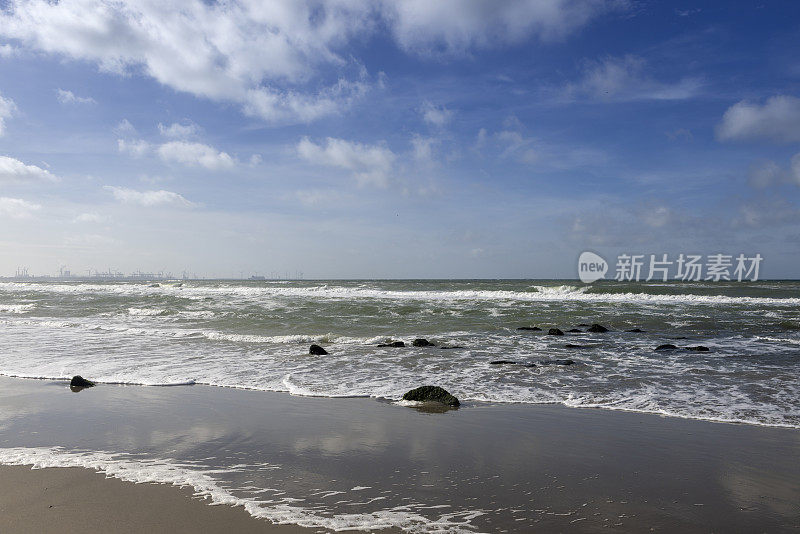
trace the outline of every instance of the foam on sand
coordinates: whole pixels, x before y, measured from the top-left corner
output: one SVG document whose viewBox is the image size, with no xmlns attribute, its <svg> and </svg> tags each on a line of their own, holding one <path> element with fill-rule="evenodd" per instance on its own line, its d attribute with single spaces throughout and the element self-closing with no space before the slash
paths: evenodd
<svg viewBox="0 0 800 534">
<path fill-rule="evenodd" d="M 241 506 L 254 517 L 266 519 L 276 524 L 294 524 L 311 528 L 324 528 L 336 531 L 347 530 L 369 531 L 394 527 L 408 532 L 431 533 L 437 532 L 460 533 L 473 533 L 474 529 L 469 521 L 483 513 L 479 511 L 466 511 L 444 514 L 435 519 L 428 518 L 415 511 L 411 505 L 378 510 L 371 513 L 353 514 L 327 514 L 317 509 L 312 510 L 297 505 L 297 499 L 287 498 L 258 499 L 257 493 L 241 489 L 242 496 L 234 495 L 235 490 L 224 487 L 217 476 L 223 471 L 194 463 L 182 463 L 168 459 L 139 457 L 126 454 L 101 451 L 68 451 L 59 447 L 38 447 L 30 448 L 19 447 L 15 448 L 0 448 L 0 465 L 31 465 L 33 469 L 60 467 L 80 467 L 95 470 L 107 476 L 134 483 L 154 483 L 193 488 L 195 496 L 205 498 L 213 504 Z"/>
</svg>

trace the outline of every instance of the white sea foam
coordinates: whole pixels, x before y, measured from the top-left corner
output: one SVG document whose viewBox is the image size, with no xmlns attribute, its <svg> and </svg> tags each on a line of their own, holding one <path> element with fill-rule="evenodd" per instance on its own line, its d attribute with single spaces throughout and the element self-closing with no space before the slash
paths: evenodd
<svg viewBox="0 0 800 534">
<path fill-rule="evenodd" d="M 58 321 L 35 319 L 6 319 L 0 320 L 0 324 L 41 327 L 42 328 L 82 328 L 86 330 L 113 332 L 122 334 L 161 337 L 183 338 L 200 337 L 213 341 L 254 344 L 290 344 L 313 343 L 332 343 L 352 345 L 373 345 L 387 341 L 391 338 L 387 336 L 367 336 L 363 337 L 339 335 L 333 333 L 319 334 L 299 334 L 277 335 L 272 336 L 252 334 L 240 334 L 210 330 L 197 330 L 190 328 L 158 328 L 134 327 L 124 323 L 98 322 L 94 320 L 83 323 L 71 321 Z M 136 312 L 132 315 L 151 317 L 165 315 L 149 309 L 142 313 Z"/>
<path fill-rule="evenodd" d="M 178 316 L 191 319 L 210 319 L 216 317 L 217 314 L 215 312 L 208 310 L 183 310 L 178 312 Z"/>
<path fill-rule="evenodd" d="M 800 298 L 794 297 L 781 298 L 694 294 L 690 293 L 674 294 L 656 294 L 643 292 L 613 293 L 596 292 L 592 286 L 532 286 L 533 291 L 487 290 L 408 290 L 402 291 L 361 287 L 324 285 L 287 287 L 283 286 L 201 285 L 186 285 L 168 290 L 177 296 L 197 300 L 216 295 L 225 295 L 256 299 L 262 303 L 263 299 L 276 298 L 404 300 L 451 302 L 456 301 L 536 302 L 545 301 L 561 302 L 565 301 L 611 303 L 723 305 L 790 306 L 800 306 Z M 140 284 L 46 284 L 6 282 L 0 284 L 0 291 L 30 291 L 50 293 L 107 293 L 123 295 L 146 295 L 153 290 Z"/>
<path fill-rule="evenodd" d="M 0 313 L 5 313 L 20 314 L 28 312 L 35 308 L 35 304 L 0 304 Z"/>
<path fill-rule="evenodd" d="M 787 343 L 793 345 L 800 345 L 800 339 L 796 338 L 790 338 L 780 337 L 782 338 L 767 336 L 756 336 L 754 339 L 757 341 L 765 341 L 775 343 L 785 344 Z"/>
<path fill-rule="evenodd" d="M 166 315 L 170 312 L 166 309 L 150 308 L 141 308 L 129 307 L 128 310 L 128 314 L 132 316 L 159 316 Z"/>
<path fill-rule="evenodd" d="M 226 469 L 208 467 L 192 463 L 184 463 L 169 459 L 145 458 L 119 453 L 100 451 L 68 451 L 59 447 L 43 448 L 0 448 L 0 464 L 11 465 L 31 465 L 33 469 L 56 467 L 80 467 L 95 470 L 107 476 L 134 483 L 154 483 L 193 488 L 195 496 L 207 498 L 210 503 L 237 506 L 241 506 L 254 517 L 266 519 L 275 524 L 294 524 L 309 528 L 322 528 L 336 531 L 347 530 L 369 531 L 395 527 L 408 532 L 431 533 L 435 532 L 474 533 L 475 529 L 469 522 L 483 512 L 470 510 L 440 515 L 434 519 L 423 516 L 411 506 L 402 506 L 363 513 L 339 514 L 322 510 L 305 508 L 297 504 L 301 500 L 288 497 L 281 498 L 258 499 L 256 492 L 225 487 L 220 479 Z M 425 505 L 417 505 L 415 509 L 424 509 Z"/>
</svg>

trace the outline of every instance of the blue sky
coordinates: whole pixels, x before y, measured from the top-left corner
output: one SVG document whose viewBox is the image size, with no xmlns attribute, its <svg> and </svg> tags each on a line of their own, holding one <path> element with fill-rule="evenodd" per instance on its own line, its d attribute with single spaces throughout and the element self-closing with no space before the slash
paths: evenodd
<svg viewBox="0 0 800 534">
<path fill-rule="evenodd" d="M 618 253 L 762 254 L 762 277 L 798 277 L 800 235 L 800 7 L 796 2 L 651 2 L 590 0 L 391 2 L 366 1 L 204 2 L 70 0 L 58 2 L 0 0 L 0 275 L 24 266 L 37 273 L 54 273 L 63 264 L 77 273 L 92 269 L 191 271 L 206 276 L 302 271 L 306 277 L 575 277 L 577 255 L 590 249 L 612 260 Z"/>
</svg>

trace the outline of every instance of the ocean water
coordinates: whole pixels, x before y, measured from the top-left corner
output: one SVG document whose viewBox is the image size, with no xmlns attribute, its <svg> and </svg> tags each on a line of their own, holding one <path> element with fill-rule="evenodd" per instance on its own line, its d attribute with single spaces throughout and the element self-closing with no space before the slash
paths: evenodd
<svg viewBox="0 0 800 534">
<path fill-rule="evenodd" d="M 406 390 L 424 384 L 442 385 L 468 405 L 483 403 L 562 404 L 567 406 L 645 412 L 676 417 L 783 427 L 800 428 L 800 281 L 770 281 L 750 283 L 598 283 L 590 285 L 560 281 L 188 281 L 152 284 L 141 282 L 0 282 L 0 375 L 63 380 L 77 374 L 99 382 L 159 386 L 197 384 L 274 391 L 317 397 L 370 397 L 398 401 Z M 704 345 L 710 352 L 652 350 L 665 342 L 682 347 Z M 545 334 L 550 327 L 583 330 L 560 337 Z M 312 342 L 324 346 L 330 355 L 310 356 L 307 349 Z M 593 334 L 576 325 L 600 323 L 610 331 Z M 544 360 L 572 358 L 574 365 L 540 365 Z M 379 342 L 404 340 L 405 348 L 378 348 Z M 414 338 L 427 338 L 435 347 L 410 347 Z M 497 359 L 516 361 L 518 365 L 489 365 Z M 539 326 L 542 332 L 516 330 L 521 326 Z"/>
</svg>

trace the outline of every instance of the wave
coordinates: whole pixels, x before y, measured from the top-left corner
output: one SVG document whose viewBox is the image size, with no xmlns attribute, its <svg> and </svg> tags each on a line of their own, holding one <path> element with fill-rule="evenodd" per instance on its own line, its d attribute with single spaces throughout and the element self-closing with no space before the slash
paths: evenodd
<svg viewBox="0 0 800 534">
<path fill-rule="evenodd" d="M 132 316 L 160 316 L 167 315 L 170 313 L 167 309 L 149 308 L 141 308 L 129 307 L 128 310 L 128 314 Z"/>
<path fill-rule="evenodd" d="M 127 380 L 102 380 L 92 379 L 97 384 L 134 386 L 161 387 L 191 386 L 198 383 L 193 379 L 174 381 L 149 381 Z M 5 376 L 11 378 L 16 378 L 36 380 L 47 380 L 63 382 L 69 382 L 72 376 L 48 376 L 36 374 L 14 374 L 0 373 L 1 376 Z"/>
<path fill-rule="evenodd" d="M 435 519 L 430 519 L 412 510 L 425 508 L 423 504 L 408 505 L 378 510 L 370 513 L 322 514 L 318 507 L 311 509 L 297 506 L 297 500 L 289 497 L 258 499 L 258 490 L 228 488 L 218 477 L 227 470 L 162 458 L 146 458 L 128 454 L 103 451 L 68 451 L 60 447 L 16 447 L 12 448 L 0 448 L 0 465 L 32 465 L 32 469 L 78 467 L 89 469 L 127 482 L 167 484 L 178 487 L 192 487 L 195 496 L 207 499 L 211 504 L 241 506 L 253 517 L 266 519 L 275 524 L 291 524 L 309 528 L 321 528 L 335 531 L 348 530 L 372 531 L 388 528 L 395 528 L 408 532 L 431 533 L 436 532 L 475 533 L 470 521 L 484 512 L 470 510 L 444 514 Z"/>
<path fill-rule="evenodd" d="M 613 293 L 599 292 L 591 286 L 574 286 L 570 285 L 552 286 L 535 285 L 531 287 L 532 291 L 485 290 L 397 290 L 329 285 L 296 287 L 224 285 L 212 286 L 190 285 L 168 288 L 152 288 L 139 284 L 51 284 L 6 282 L 0 284 L 0 291 L 27 291 L 65 293 L 110 293 L 141 296 L 150 295 L 155 291 L 166 291 L 184 298 L 198 300 L 215 295 L 223 295 L 254 299 L 275 298 L 306 298 L 336 300 L 358 299 L 381 300 L 401 300 L 454 302 L 463 301 L 532 302 L 548 301 L 559 302 L 568 301 L 610 303 L 655 304 L 740 305 L 775 306 L 800 306 L 800 298 L 755 297 L 683 293 L 679 294 L 658 294 L 639 292 Z"/>
<path fill-rule="evenodd" d="M 760 341 L 764 341 L 783 344 L 800 345 L 800 339 L 792 338 L 786 338 L 766 336 L 757 336 L 753 340 Z"/>
<path fill-rule="evenodd" d="M 160 308 L 145 308 L 129 307 L 126 313 L 131 316 L 154 317 L 161 316 L 176 315 L 179 317 L 193 319 L 206 319 L 213 318 L 217 315 L 215 312 L 208 310 L 184 310 L 176 311 Z"/>
<path fill-rule="evenodd" d="M 213 341 L 220 341 L 236 343 L 271 344 L 330 343 L 354 345 L 373 345 L 385 342 L 397 338 L 390 336 L 372 336 L 364 337 L 340 335 L 331 333 L 321 334 L 298 334 L 276 335 L 239 334 L 212 330 L 197 330 L 189 328 L 178 328 L 172 329 L 133 327 L 124 324 L 102 323 L 80 323 L 69 321 L 37 320 L 32 319 L 8 319 L 0 320 L 0 324 L 30 326 L 37 326 L 49 328 L 82 328 L 92 331 L 99 331 L 112 332 L 123 334 L 179 338 L 203 338 Z M 156 313 L 144 313 L 143 316 L 156 316 Z"/>
<path fill-rule="evenodd" d="M 569 408 L 590 408 L 639 413 L 723 423 L 746 424 L 757 426 L 800 429 L 800 412 L 796 407 L 784 408 L 769 404 L 754 405 L 734 387 L 728 387 L 723 398 L 712 391 L 682 390 L 676 386 L 663 385 L 659 387 L 651 385 L 635 390 L 620 390 L 604 394 L 597 392 L 564 392 L 548 389 L 545 382 L 542 388 L 514 388 L 494 383 L 482 385 L 466 384 L 457 377 L 443 376 L 438 382 L 462 400 L 462 404 L 476 403 L 544 405 L 559 404 Z M 123 380 L 113 375 L 90 377 L 99 384 L 158 387 L 202 385 L 238 389 L 285 393 L 297 396 L 327 398 L 366 398 L 381 399 L 397 403 L 402 401 L 403 388 L 398 389 L 398 384 L 415 382 L 398 377 L 391 385 L 370 381 L 368 376 L 358 382 L 358 387 L 341 387 L 337 384 L 313 382 L 304 385 L 291 374 L 278 375 L 272 382 L 237 380 L 230 377 L 205 376 L 200 379 L 179 380 L 172 377 L 165 377 L 161 380 L 130 377 Z M 0 373 L 11 378 L 63 381 L 69 381 L 69 376 L 49 376 L 45 374 Z M 795 389 L 788 388 L 787 394 L 793 397 Z M 539 381 L 546 381 L 548 376 L 538 375 Z M 548 371 L 554 374 L 562 370 L 553 368 Z M 423 377 L 416 382 L 427 381 Z"/>
<path fill-rule="evenodd" d="M 28 312 L 35 308 L 35 304 L 0 304 L 0 313 L 5 313 L 20 314 Z"/>
</svg>

